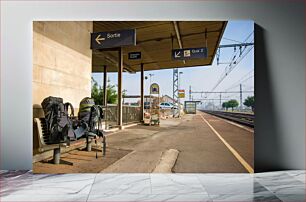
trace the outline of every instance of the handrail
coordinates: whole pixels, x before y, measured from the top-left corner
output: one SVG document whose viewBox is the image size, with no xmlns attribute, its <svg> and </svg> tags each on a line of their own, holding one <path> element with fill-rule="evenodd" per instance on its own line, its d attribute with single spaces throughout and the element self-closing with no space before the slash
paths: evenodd
<svg viewBox="0 0 306 202">
<path fill-rule="evenodd" d="M 128 105 L 123 105 L 123 112 L 122 110 L 123 116 L 122 114 L 123 120 L 123 124 L 133 123 L 138 122 L 140 122 L 141 114 L 140 106 Z M 104 111 L 105 113 L 103 120 L 108 127 L 117 126 L 117 104 L 107 104 L 107 106 L 100 105 Z"/>
</svg>

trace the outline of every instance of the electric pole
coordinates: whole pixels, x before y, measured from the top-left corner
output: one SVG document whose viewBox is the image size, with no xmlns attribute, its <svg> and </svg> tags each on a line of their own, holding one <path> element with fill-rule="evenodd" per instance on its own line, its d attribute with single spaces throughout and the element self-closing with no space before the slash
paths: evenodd
<svg viewBox="0 0 306 202">
<path fill-rule="evenodd" d="M 242 111 L 242 84 L 240 84 L 240 111 Z"/>
<path fill-rule="evenodd" d="M 178 76 L 179 78 L 178 73 L 178 69 L 176 68 L 174 69 L 173 70 L 173 104 L 177 103 L 178 101 L 178 78 L 179 80 Z"/>
<path fill-rule="evenodd" d="M 219 96 L 220 102 L 219 100 L 220 104 L 220 111 L 222 108 L 222 103 L 221 102 L 222 96 L 221 92 L 220 94 L 220 98 Z"/>
<path fill-rule="evenodd" d="M 191 95 L 192 97 L 191 93 L 192 95 L 191 88 L 191 84 L 189 87 L 189 99 L 191 102 L 192 98 Z"/>
</svg>

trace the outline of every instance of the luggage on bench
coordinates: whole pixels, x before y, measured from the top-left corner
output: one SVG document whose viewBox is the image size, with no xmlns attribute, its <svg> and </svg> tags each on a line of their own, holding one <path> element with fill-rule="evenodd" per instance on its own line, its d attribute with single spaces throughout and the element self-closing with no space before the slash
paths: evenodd
<svg viewBox="0 0 306 202">
<path fill-rule="evenodd" d="M 45 136 L 45 140 L 46 144 L 56 144 L 65 143 L 70 146 L 70 141 L 76 140 L 80 138 L 85 137 L 87 141 L 87 148 L 92 139 L 96 139 L 98 137 L 103 137 L 103 153 L 105 156 L 105 150 L 106 146 L 105 137 L 100 130 L 100 126 L 103 116 L 103 112 L 102 108 L 94 103 L 93 99 L 87 97 L 82 100 L 80 104 L 80 108 L 78 118 L 74 117 L 74 111 L 73 107 L 71 103 L 64 103 L 62 98 L 49 96 L 42 101 L 42 106 L 45 116 L 44 122 L 46 135 Z M 68 112 L 69 107 L 71 111 L 70 116 Z"/>
<path fill-rule="evenodd" d="M 106 140 L 104 134 L 100 130 L 100 125 L 103 118 L 103 111 L 101 106 L 97 105 L 95 105 L 95 103 L 93 99 L 88 97 L 86 97 L 81 100 L 80 104 L 78 118 L 79 116 L 79 121 L 80 121 L 87 124 L 88 128 L 87 132 L 85 134 L 88 142 L 90 139 L 98 137 L 102 137 L 104 139 L 102 140 L 103 146 L 103 155 L 105 155 L 106 149 Z"/>
<path fill-rule="evenodd" d="M 63 103 L 63 98 L 48 96 L 50 97 L 45 98 L 41 104 L 44 112 L 45 118 L 46 129 L 48 134 L 47 144 L 52 144 L 67 143 L 69 146 L 70 140 L 76 139 L 75 135 L 73 131 L 73 124 L 71 119 L 70 116 L 73 116 L 74 112 L 72 105 L 69 103 Z M 69 106 L 71 109 L 71 114 L 69 117 L 68 110 Z"/>
</svg>

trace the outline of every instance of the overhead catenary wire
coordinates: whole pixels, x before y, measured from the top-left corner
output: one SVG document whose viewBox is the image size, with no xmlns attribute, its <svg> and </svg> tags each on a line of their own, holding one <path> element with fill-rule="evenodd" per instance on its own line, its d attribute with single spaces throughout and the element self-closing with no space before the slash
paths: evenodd
<svg viewBox="0 0 306 202">
<path fill-rule="evenodd" d="M 228 88 L 224 91 L 228 91 L 240 85 L 241 84 L 242 84 L 250 79 L 254 77 L 254 75 L 250 75 L 250 76 L 246 78 L 242 77 L 238 82 L 236 82 Z"/>
<path fill-rule="evenodd" d="M 216 89 L 224 80 L 238 65 L 248 54 L 254 47 L 254 40 L 248 41 L 254 33 L 254 31 L 253 30 L 250 34 L 249 33 L 243 42 L 241 42 L 236 40 L 223 37 L 223 39 L 240 43 L 241 45 L 237 44 L 237 47 L 239 47 L 239 51 L 236 51 L 236 47 L 234 47 L 234 51 L 231 55 L 229 64 L 225 67 L 224 71 L 217 82 L 209 92 L 214 92 Z M 244 83 L 250 79 L 254 77 L 254 75 L 250 75 L 253 71 L 254 73 L 254 68 L 246 74 L 233 84 L 227 89 L 225 90 L 227 91 L 239 85 Z M 217 95 L 213 93 L 206 93 L 208 94 L 204 94 L 204 98 L 209 98 L 207 97 L 212 94 L 215 96 L 211 96 L 215 98 Z M 228 95 L 228 97 L 239 96 L 237 95 L 231 94 L 233 95 Z M 219 48 L 217 53 L 218 54 L 220 54 L 220 50 Z M 243 45 L 244 43 L 246 44 L 247 43 L 249 45 Z M 203 97 L 203 94 L 201 94 L 201 97 Z"/>
<path fill-rule="evenodd" d="M 223 39 L 230 41 L 237 42 L 238 43 L 242 43 L 242 42 L 237 40 L 226 38 L 228 37 L 223 37 Z"/>
<path fill-rule="evenodd" d="M 252 50 L 254 46 L 248 46 L 251 48 L 246 47 L 242 50 L 241 51 L 242 54 L 238 56 L 237 60 L 235 57 L 234 57 L 232 61 L 225 69 L 224 73 L 223 73 L 218 81 L 212 89 L 211 91 L 213 92 L 220 84 L 232 71 L 248 53 Z M 237 56 L 237 52 L 236 55 L 234 56 Z"/>
<path fill-rule="evenodd" d="M 254 33 L 254 31 L 252 31 L 246 38 L 243 42 L 246 42 Z"/>
<path fill-rule="evenodd" d="M 249 49 L 245 54 L 240 57 L 234 62 L 231 63 L 225 70 L 225 72 L 223 73 L 218 81 L 212 89 L 211 91 L 214 91 L 220 84 L 232 71 L 239 63 L 250 51 L 253 47 Z M 231 64 L 234 64 L 233 67 Z"/>
<path fill-rule="evenodd" d="M 234 51 L 231 57 L 229 57 L 233 60 L 235 59 L 236 55 L 234 55 L 236 52 L 236 48 L 239 47 L 239 51 L 240 55 L 245 50 L 247 46 L 254 45 L 254 43 L 253 42 L 249 43 L 247 43 L 247 41 L 254 33 L 254 31 L 252 31 L 246 38 L 243 42 L 241 42 L 237 40 L 231 39 L 224 37 L 223 38 L 223 39 L 235 42 L 239 44 L 230 44 L 220 45 L 216 54 L 217 55 L 216 60 L 217 58 L 217 65 L 222 64 L 230 64 L 228 63 L 220 63 L 219 61 L 220 53 L 220 49 L 226 47 L 234 47 Z M 226 68 L 228 68 L 227 66 Z"/>
</svg>

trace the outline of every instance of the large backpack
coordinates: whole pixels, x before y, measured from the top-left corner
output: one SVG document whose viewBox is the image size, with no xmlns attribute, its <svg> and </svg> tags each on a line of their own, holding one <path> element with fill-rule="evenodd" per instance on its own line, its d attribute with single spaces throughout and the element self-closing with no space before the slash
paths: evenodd
<svg viewBox="0 0 306 202">
<path fill-rule="evenodd" d="M 82 99 L 80 103 L 79 110 L 79 115 L 78 113 L 79 120 L 85 121 L 87 124 L 89 121 L 91 109 L 91 107 L 95 105 L 95 103 L 93 99 L 88 97 L 86 97 Z"/>
<path fill-rule="evenodd" d="M 47 128 L 48 138 L 48 144 L 69 143 L 71 139 L 75 138 L 74 132 L 73 131 L 72 122 L 69 116 L 68 111 L 69 106 L 71 109 L 71 115 L 73 116 L 74 111 L 72 105 L 69 103 L 63 103 L 63 98 L 48 96 L 50 97 L 45 98 L 41 104 L 45 115 L 45 120 Z"/>
<path fill-rule="evenodd" d="M 81 100 L 79 110 L 79 120 L 84 122 L 88 125 L 89 131 L 90 132 L 94 132 L 99 134 L 95 134 L 99 136 L 100 136 L 99 131 L 95 130 L 95 126 L 98 125 L 98 128 L 100 123 L 100 122 L 103 117 L 103 111 L 101 107 L 97 105 L 95 105 L 95 103 L 93 99 L 88 97 L 86 97 Z"/>
<path fill-rule="evenodd" d="M 78 118 L 81 123 L 86 125 L 87 127 L 86 131 L 84 134 L 86 138 L 87 141 L 89 141 L 89 138 L 95 138 L 95 142 L 97 143 L 97 136 L 103 138 L 102 141 L 103 147 L 102 151 L 103 155 L 104 156 L 106 152 L 106 138 L 103 133 L 100 129 L 100 125 L 103 118 L 103 111 L 101 106 L 97 105 L 95 105 L 95 103 L 93 99 L 88 97 L 86 97 L 81 100 L 79 110 Z M 96 154 L 96 158 L 98 158 L 97 153 Z"/>
</svg>

